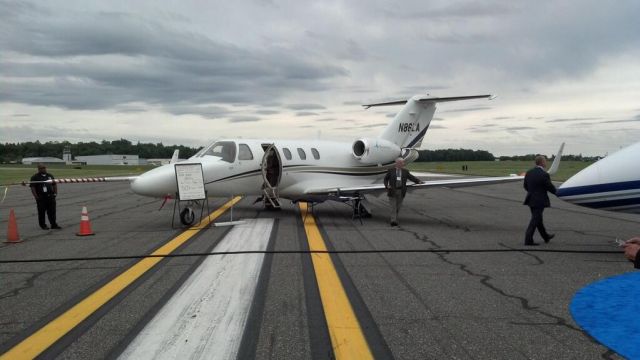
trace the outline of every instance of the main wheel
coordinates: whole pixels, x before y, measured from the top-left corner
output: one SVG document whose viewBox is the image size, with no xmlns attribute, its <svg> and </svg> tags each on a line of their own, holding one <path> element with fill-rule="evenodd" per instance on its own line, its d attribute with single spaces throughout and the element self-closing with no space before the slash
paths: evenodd
<svg viewBox="0 0 640 360">
<path fill-rule="evenodd" d="M 192 225 L 195 220 L 195 212 L 190 208 L 188 207 L 183 209 L 180 213 L 180 219 L 182 224 L 188 226 Z"/>
</svg>

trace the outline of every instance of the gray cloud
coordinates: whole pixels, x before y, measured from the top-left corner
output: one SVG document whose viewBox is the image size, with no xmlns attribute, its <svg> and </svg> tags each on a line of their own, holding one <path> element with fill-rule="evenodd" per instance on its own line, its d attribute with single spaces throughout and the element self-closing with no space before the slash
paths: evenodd
<svg viewBox="0 0 640 360">
<path fill-rule="evenodd" d="M 502 116 L 498 117 L 494 117 L 493 119 L 496 120 L 503 120 L 514 119 L 514 117 L 510 116 Z"/>
<path fill-rule="evenodd" d="M 479 106 L 477 107 L 466 108 L 460 109 L 456 109 L 441 111 L 443 113 L 448 113 L 463 112 L 476 111 L 487 110 L 491 109 L 491 107 L 483 106 Z"/>
<path fill-rule="evenodd" d="M 514 131 L 527 130 L 536 129 L 533 127 L 522 126 L 518 126 L 516 127 L 506 127 L 505 130 L 510 131 Z"/>
<path fill-rule="evenodd" d="M 235 116 L 228 119 L 228 121 L 232 123 L 249 122 L 254 122 L 262 120 L 258 117 L 252 116 Z"/>
<path fill-rule="evenodd" d="M 335 121 L 338 119 L 334 118 L 320 118 L 322 119 L 318 119 L 314 121 L 321 122 L 326 122 Z"/>
<path fill-rule="evenodd" d="M 373 124 L 370 124 L 359 126 L 359 128 L 374 128 L 386 126 L 389 125 L 386 123 L 377 123 Z"/>
<path fill-rule="evenodd" d="M 279 114 L 280 112 L 281 111 L 274 110 L 270 110 L 266 109 L 268 110 L 257 110 L 256 112 L 257 114 L 266 115 L 270 115 Z"/>
<path fill-rule="evenodd" d="M 12 16 L 3 15 L 4 31 L 0 32 L 0 46 L 4 51 L 32 57 L 30 61 L 12 60 L 7 56 L 0 59 L 4 77 L 0 79 L 0 101 L 78 109 L 106 109 L 123 103 L 136 102 L 151 104 L 177 104 L 248 103 L 280 97 L 294 89 L 310 91 L 324 90 L 330 87 L 331 81 L 347 75 L 347 69 L 291 53 L 285 56 L 275 47 L 260 49 L 242 48 L 148 18 L 134 14 L 117 12 L 75 12 L 65 13 L 32 4 L 14 7 L 12 2 L 4 4 L 2 8 L 12 8 Z"/>
<path fill-rule="evenodd" d="M 550 123 L 569 122 L 580 121 L 595 120 L 599 120 L 603 118 L 597 117 L 578 117 L 576 118 L 563 118 L 547 120 L 545 122 Z"/>
<path fill-rule="evenodd" d="M 316 104 L 291 104 L 286 106 L 286 108 L 293 110 L 322 110 L 326 109 L 326 107 L 322 105 Z"/>
<path fill-rule="evenodd" d="M 627 119 L 625 120 L 611 120 L 599 122 L 602 124 L 609 123 L 620 123 L 635 122 L 639 122 L 640 120 L 640 119 Z"/>
<path fill-rule="evenodd" d="M 215 106 L 183 104 L 170 104 L 163 107 L 167 112 L 176 115 L 183 115 L 190 114 L 199 115 L 205 118 L 212 119 L 216 119 L 221 118 L 233 113 L 234 112 L 229 110 L 225 107 L 219 106 Z"/>
<path fill-rule="evenodd" d="M 346 101 L 342 103 L 343 105 L 348 106 L 355 105 L 359 105 L 362 103 L 358 101 Z"/>
<path fill-rule="evenodd" d="M 315 112 L 305 111 L 300 111 L 302 112 L 297 112 L 296 115 L 297 117 L 312 116 L 318 115 L 319 114 Z"/>
</svg>

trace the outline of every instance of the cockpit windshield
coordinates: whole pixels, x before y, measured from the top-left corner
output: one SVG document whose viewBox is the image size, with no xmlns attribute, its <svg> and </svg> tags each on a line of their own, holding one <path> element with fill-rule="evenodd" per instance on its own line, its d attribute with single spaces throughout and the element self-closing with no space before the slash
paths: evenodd
<svg viewBox="0 0 640 360">
<path fill-rule="evenodd" d="M 235 142 L 229 141 L 219 141 L 214 143 L 200 152 L 200 157 L 208 155 L 220 157 L 224 161 L 232 163 L 235 161 L 236 153 L 236 146 Z"/>
</svg>

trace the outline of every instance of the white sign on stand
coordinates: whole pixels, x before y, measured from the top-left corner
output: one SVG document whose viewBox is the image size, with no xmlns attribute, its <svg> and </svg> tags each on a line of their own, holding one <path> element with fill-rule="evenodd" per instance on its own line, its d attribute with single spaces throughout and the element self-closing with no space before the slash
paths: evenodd
<svg viewBox="0 0 640 360">
<path fill-rule="evenodd" d="M 176 175 L 179 199 L 180 201 L 199 200 L 207 199 L 206 198 L 203 175 L 202 164 L 198 163 L 194 164 L 189 164 L 179 163 L 174 165 Z"/>
</svg>

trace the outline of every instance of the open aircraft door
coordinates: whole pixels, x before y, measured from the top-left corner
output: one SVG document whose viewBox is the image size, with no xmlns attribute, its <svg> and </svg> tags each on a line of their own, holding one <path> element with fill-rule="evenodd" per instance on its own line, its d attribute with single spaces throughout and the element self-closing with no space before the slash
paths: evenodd
<svg viewBox="0 0 640 360">
<path fill-rule="evenodd" d="M 279 152 L 273 143 L 271 144 L 261 144 L 264 151 L 264 155 L 261 162 L 261 169 L 264 182 L 263 187 L 263 200 L 266 207 L 280 208 L 280 205 L 278 199 L 278 188 L 282 175 L 282 161 Z"/>
</svg>

